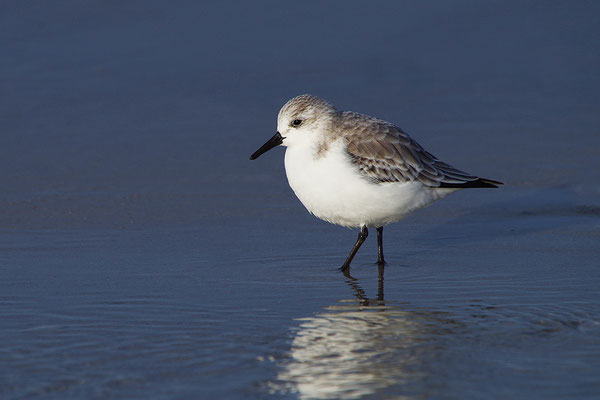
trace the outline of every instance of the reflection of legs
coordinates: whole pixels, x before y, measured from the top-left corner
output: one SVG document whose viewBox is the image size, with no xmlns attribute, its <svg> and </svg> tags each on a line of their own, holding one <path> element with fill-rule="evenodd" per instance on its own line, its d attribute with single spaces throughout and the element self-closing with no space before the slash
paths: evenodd
<svg viewBox="0 0 600 400">
<path fill-rule="evenodd" d="M 367 297 L 365 292 L 361 287 L 357 279 L 350 276 L 348 270 L 347 270 L 343 272 L 346 277 L 349 278 L 346 282 L 355 292 L 355 297 L 360 300 L 362 306 L 363 305 L 369 305 L 369 298 Z"/>
<path fill-rule="evenodd" d="M 350 268 L 346 269 L 343 273 L 346 278 L 349 278 L 345 281 L 355 292 L 354 296 L 360 301 L 361 306 L 385 306 L 384 293 L 384 268 L 385 268 L 383 264 L 378 264 L 378 282 L 377 301 L 374 301 L 374 299 L 370 299 L 360 285 L 359 280 L 351 276 L 349 272 Z"/>
<path fill-rule="evenodd" d="M 380 264 L 385 264 L 383 253 L 383 227 L 378 227 L 377 230 L 378 253 L 378 259 L 377 263 Z"/>
<path fill-rule="evenodd" d="M 384 263 L 378 263 L 378 293 L 377 298 L 380 302 L 384 300 Z M 384 305 L 383 303 L 379 305 Z"/>
<path fill-rule="evenodd" d="M 360 232 L 359 232 L 357 240 L 352 249 L 346 260 L 340 269 L 342 271 L 346 271 L 350 266 L 350 264 L 358 250 L 368 236 L 368 230 L 366 226 L 362 226 Z"/>
</svg>

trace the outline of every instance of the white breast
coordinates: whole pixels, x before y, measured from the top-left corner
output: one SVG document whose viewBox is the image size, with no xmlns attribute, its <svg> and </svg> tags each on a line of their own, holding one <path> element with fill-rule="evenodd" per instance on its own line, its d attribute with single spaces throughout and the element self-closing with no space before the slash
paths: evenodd
<svg viewBox="0 0 600 400">
<path fill-rule="evenodd" d="M 289 184 L 297 196 L 310 213 L 328 222 L 348 227 L 359 227 L 363 225 L 370 227 L 378 227 L 397 221 L 415 209 L 425 206 L 453 191 L 427 188 L 418 182 L 396 183 L 374 183 L 361 176 L 358 169 L 351 162 L 342 139 L 332 143 L 324 154 L 316 156 L 312 148 L 303 146 L 287 147 L 285 155 L 285 168 Z"/>
</svg>

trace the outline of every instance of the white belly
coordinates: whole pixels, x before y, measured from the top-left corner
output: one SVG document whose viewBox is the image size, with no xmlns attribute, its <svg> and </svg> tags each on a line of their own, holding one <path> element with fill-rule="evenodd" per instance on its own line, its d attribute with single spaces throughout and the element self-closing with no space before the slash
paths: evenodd
<svg viewBox="0 0 600 400">
<path fill-rule="evenodd" d="M 454 191 L 450 189 L 433 189 L 425 187 L 419 182 L 395 183 L 374 183 L 362 177 L 356 167 L 351 164 L 340 141 L 331 146 L 324 156 L 315 159 L 313 152 L 304 147 L 287 148 L 285 155 L 285 169 L 290 186 L 308 211 L 319 218 L 332 223 L 348 227 L 380 227 L 398 221 L 404 216 L 418 208 L 423 207 Z"/>
</svg>

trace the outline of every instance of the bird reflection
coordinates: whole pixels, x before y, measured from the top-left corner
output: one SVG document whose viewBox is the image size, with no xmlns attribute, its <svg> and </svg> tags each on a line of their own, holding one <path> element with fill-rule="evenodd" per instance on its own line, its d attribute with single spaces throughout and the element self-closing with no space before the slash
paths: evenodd
<svg viewBox="0 0 600 400">
<path fill-rule="evenodd" d="M 361 306 L 378 305 L 385 306 L 384 297 L 384 263 L 378 263 L 378 284 L 377 303 L 367 297 L 364 290 L 360 286 L 357 279 L 350 275 L 350 268 L 344 271 L 343 270 L 343 275 L 347 278 L 346 282 L 349 286 L 353 288 L 355 292 L 355 297 L 359 298 Z"/>
<path fill-rule="evenodd" d="M 376 298 L 368 298 L 358 280 L 347 274 L 346 281 L 357 300 L 343 300 L 312 317 L 300 319 L 301 324 L 293 339 L 289 359 L 282 363 L 273 391 L 293 392 L 303 399 L 324 399 L 335 398 L 352 399 L 381 392 L 393 386 L 394 394 L 399 394 L 396 386 L 408 387 L 412 384 L 422 384 L 427 377 L 422 361 L 435 359 L 441 347 L 426 339 L 433 331 L 438 335 L 443 324 L 445 331 L 453 324 L 446 313 L 409 309 L 407 305 L 384 301 L 383 284 L 383 268 L 380 267 L 378 291 Z M 406 398 L 411 398 L 410 392 L 405 392 Z"/>
</svg>

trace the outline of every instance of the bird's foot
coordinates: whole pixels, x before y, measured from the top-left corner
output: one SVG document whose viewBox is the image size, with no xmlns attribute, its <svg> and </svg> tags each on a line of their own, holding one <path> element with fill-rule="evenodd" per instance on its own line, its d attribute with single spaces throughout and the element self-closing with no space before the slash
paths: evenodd
<svg viewBox="0 0 600 400">
<path fill-rule="evenodd" d="M 350 280 L 353 281 L 357 281 L 357 279 L 350 275 L 350 268 L 348 268 L 344 270 L 341 270 L 344 276 L 345 277 Z"/>
</svg>

